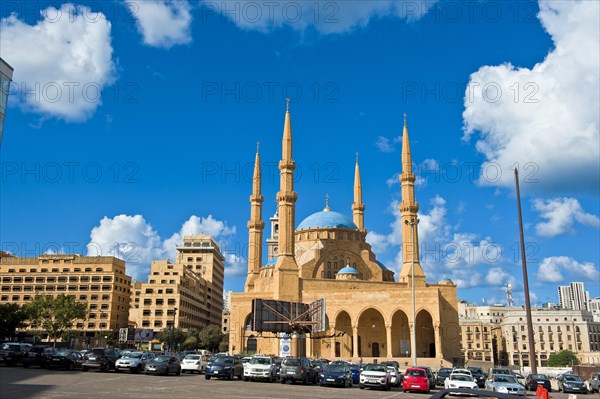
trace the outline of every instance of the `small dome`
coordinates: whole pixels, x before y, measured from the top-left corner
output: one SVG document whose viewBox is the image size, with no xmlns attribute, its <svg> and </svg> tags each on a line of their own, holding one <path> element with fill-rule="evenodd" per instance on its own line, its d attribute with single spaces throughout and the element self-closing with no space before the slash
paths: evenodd
<svg viewBox="0 0 600 399">
<path fill-rule="evenodd" d="M 307 217 L 298 225 L 297 230 L 300 230 L 316 228 L 339 228 L 357 230 L 359 229 L 348 216 L 334 211 L 326 210 L 317 212 Z"/>
<path fill-rule="evenodd" d="M 359 273 L 356 269 L 348 265 L 348 266 L 345 267 L 339 270 L 336 274 L 353 274 L 358 275 Z"/>
<path fill-rule="evenodd" d="M 378 261 L 376 261 L 376 262 L 382 270 L 388 270 L 388 269 L 382 262 Z"/>
</svg>

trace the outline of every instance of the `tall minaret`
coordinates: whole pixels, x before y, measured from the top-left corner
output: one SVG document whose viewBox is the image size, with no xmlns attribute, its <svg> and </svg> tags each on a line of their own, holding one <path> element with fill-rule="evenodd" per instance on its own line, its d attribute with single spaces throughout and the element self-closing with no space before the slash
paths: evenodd
<svg viewBox="0 0 600 399">
<path fill-rule="evenodd" d="M 296 165 L 292 158 L 292 133 L 289 106 L 289 99 L 287 99 L 282 145 L 282 158 L 279 163 L 280 175 L 280 190 L 277 195 L 279 222 L 278 249 L 278 256 L 273 275 L 274 299 L 296 301 L 300 300 L 299 283 L 299 269 L 295 257 L 295 244 L 294 240 L 295 226 L 295 203 L 298 195 L 294 191 L 294 172 Z"/>
<path fill-rule="evenodd" d="M 358 152 L 356 155 L 355 173 L 354 184 L 354 202 L 352 206 L 353 216 L 353 222 L 359 229 L 362 233 L 366 233 L 364 226 L 364 214 L 365 206 L 362 201 L 362 188 L 360 176 L 360 171 L 358 159 Z"/>
<path fill-rule="evenodd" d="M 251 210 L 251 215 L 247 225 L 249 232 L 248 263 L 248 274 L 245 286 L 245 292 L 252 291 L 254 286 L 254 280 L 258 277 L 262 263 L 262 242 L 264 223 L 262 220 L 262 204 L 264 199 L 261 193 L 261 173 L 259 147 L 257 142 L 257 150 L 255 160 L 252 195 L 250 196 Z"/>
<path fill-rule="evenodd" d="M 412 160 L 409 141 L 408 131 L 406 123 L 406 114 L 404 114 L 403 140 L 402 143 L 402 172 L 400 176 L 402 200 L 398 207 L 401 213 L 402 225 L 402 244 L 403 262 L 401 271 L 399 277 L 400 282 L 411 284 L 411 273 L 414 260 L 414 276 L 415 286 L 425 285 L 425 275 L 419 261 L 418 234 L 418 222 L 417 215 L 419 207 L 415 199 L 414 183 L 416 178 L 412 171 Z"/>
</svg>

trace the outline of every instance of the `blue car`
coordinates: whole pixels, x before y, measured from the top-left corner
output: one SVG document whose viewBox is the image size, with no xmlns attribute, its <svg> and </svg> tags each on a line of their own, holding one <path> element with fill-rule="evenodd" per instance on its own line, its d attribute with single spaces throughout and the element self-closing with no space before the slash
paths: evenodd
<svg viewBox="0 0 600 399">
<path fill-rule="evenodd" d="M 350 368 L 352 376 L 352 380 L 354 384 L 359 384 L 361 369 L 360 371 L 360 366 L 355 364 L 349 364 L 348 367 Z"/>
<path fill-rule="evenodd" d="M 348 366 L 340 364 L 331 364 L 327 369 L 322 372 L 320 379 L 320 386 L 334 386 L 351 387 L 353 383 L 352 374 L 350 369 Z"/>
</svg>

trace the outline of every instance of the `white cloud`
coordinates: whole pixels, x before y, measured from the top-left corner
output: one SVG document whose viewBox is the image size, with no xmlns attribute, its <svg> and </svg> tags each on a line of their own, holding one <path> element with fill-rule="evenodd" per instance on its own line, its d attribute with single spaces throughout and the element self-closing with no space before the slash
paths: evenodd
<svg viewBox="0 0 600 399">
<path fill-rule="evenodd" d="M 371 245 L 372 249 L 375 253 L 381 253 L 386 251 L 388 247 L 388 240 L 386 235 L 379 234 L 373 231 L 369 231 L 366 237 L 366 241 Z"/>
<path fill-rule="evenodd" d="M 217 241 L 221 240 L 221 249 L 225 250 L 223 243 L 227 244 L 227 238 L 235 233 L 235 227 L 229 227 L 225 222 L 214 219 L 211 215 L 206 217 L 191 216 L 182 226 L 180 230 L 163 240 L 150 223 L 146 221 L 142 215 L 131 216 L 122 214 L 111 218 L 105 217 L 101 220 L 99 225 L 94 227 L 90 234 L 90 241 L 87 245 L 87 256 L 114 256 L 126 261 L 127 273 L 137 280 L 145 281 L 152 261 L 168 259 L 175 261 L 176 251 L 175 246 L 182 243 L 184 235 L 209 234 Z M 224 253 L 226 260 L 226 274 L 236 273 L 245 261 L 241 256 L 230 253 Z"/>
<path fill-rule="evenodd" d="M 493 267 L 489 269 L 485 279 L 488 285 L 493 286 L 504 286 L 508 282 L 514 287 L 520 284 L 517 281 L 514 276 L 501 267 Z"/>
<path fill-rule="evenodd" d="M 376 141 L 375 144 L 379 151 L 380 151 L 384 153 L 390 153 L 394 152 L 396 148 L 396 144 L 402 140 L 401 136 L 395 137 L 391 139 L 383 136 L 379 136 Z"/>
<path fill-rule="evenodd" d="M 212 18 L 219 18 L 218 13 L 223 18 L 228 18 L 241 28 L 267 32 L 284 26 L 288 26 L 295 30 L 302 32 L 311 27 L 323 34 L 345 33 L 367 25 L 373 19 L 380 17 L 393 16 L 410 21 L 420 20 L 438 0 L 418 0 L 414 1 L 396 0 L 365 0 L 345 1 L 318 0 L 307 2 L 288 1 L 268 2 L 241 2 L 237 0 L 224 0 L 220 1 L 204 0 L 206 8 L 202 19 L 208 21 Z"/>
<path fill-rule="evenodd" d="M 540 213 L 540 217 L 547 220 L 536 224 L 536 231 L 539 236 L 553 237 L 565 233 L 575 233 L 574 226 L 575 222 L 600 229 L 600 218 L 595 215 L 587 213 L 583 210 L 578 200 L 574 198 L 557 198 L 549 200 L 533 199 L 533 208 Z"/>
<path fill-rule="evenodd" d="M 554 42 L 554 48 L 543 61 L 535 65 L 532 69 L 515 67 L 509 63 L 497 66 L 483 66 L 471 75 L 464 101 L 464 139 L 468 141 L 477 131 L 480 135 L 475 147 L 488 159 L 481 169 L 480 184 L 513 187 L 514 181 L 512 170 L 514 164 L 518 162 L 523 190 L 547 191 L 588 190 L 597 191 L 600 178 L 598 163 L 600 156 L 600 141 L 598 109 L 600 109 L 598 66 L 600 62 L 600 3 L 593 1 L 548 1 L 542 0 L 538 17 Z"/>
<path fill-rule="evenodd" d="M 0 46 L 4 59 L 15 68 L 12 87 L 16 91 L 10 96 L 11 101 L 16 101 L 23 109 L 47 117 L 55 117 L 71 122 L 81 122 L 89 118 L 101 104 L 101 90 L 115 82 L 115 64 L 112 58 L 113 50 L 111 43 L 111 24 L 101 12 L 94 13 L 87 7 L 68 3 L 62 5 L 60 9 L 49 7 L 41 11 L 43 19 L 32 25 L 25 23 L 14 13 L 0 21 Z"/>
<path fill-rule="evenodd" d="M 190 29 L 192 20 L 191 7 L 187 0 L 144 0 L 142 1 L 127 1 L 126 4 L 130 11 L 137 21 L 137 27 L 146 45 L 163 48 L 170 48 L 176 45 L 187 44 L 192 41 L 191 33 Z"/>
<path fill-rule="evenodd" d="M 555 283 L 565 281 L 565 274 L 568 274 L 570 277 L 586 279 L 597 282 L 600 278 L 600 272 L 592 262 L 581 263 L 570 257 L 564 256 L 557 256 L 543 259 L 538 270 L 537 279 L 542 282 Z"/>
</svg>

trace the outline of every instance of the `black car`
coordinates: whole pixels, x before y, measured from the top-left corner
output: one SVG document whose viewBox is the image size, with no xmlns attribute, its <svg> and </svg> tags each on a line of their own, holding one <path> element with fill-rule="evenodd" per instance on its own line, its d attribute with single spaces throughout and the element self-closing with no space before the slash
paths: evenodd
<svg viewBox="0 0 600 399">
<path fill-rule="evenodd" d="M 180 362 L 178 358 L 174 356 L 164 355 L 160 355 L 147 362 L 144 371 L 146 375 L 151 374 L 164 375 L 168 375 L 172 373 L 176 374 L 178 377 L 181 373 L 181 367 Z"/>
<path fill-rule="evenodd" d="M 244 368 L 240 360 L 236 359 L 232 356 L 217 356 L 208 365 L 205 372 L 205 379 L 210 381 L 211 377 L 220 378 L 226 378 L 232 380 L 235 376 L 242 380 L 244 372 Z"/>
<path fill-rule="evenodd" d="M 439 385 L 444 386 L 445 384 L 445 379 L 449 377 L 452 370 L 451 368 L 440 368 L 437 373 L 436 380 L 436 385 Z"/>
<path fill-rule="evenodd" d="M 587 394 L 588 392 L 587 388 L 584 383 L 582 379 L 577 375 L 573 374 L 562 374 L 558 379 L 558 390 L 565 393 L 569 392 Z"/>
<path fill-rule="evenodd" d="M 8 366 L 14 366 L 22 362 L 23 357 L 27 354 L 27 350 L 31 347 L 31 344 L 17 343 L 5 343 L 0 346 L 0 363 L 3 363 Z"/>
<path fill-rule="evenodd" d="M 83 362 L 83 356 L 79 352 L 72 350 L 60 350 L 53 353 L 49 358 L 47 364 L 47 369 L 54 369 L 52 368 L 71 370 L 82 368 Z"/>
<path fill-rule="evenodd" d="M 97 368 L 101 371 L 108 371 L 111 369 L 115 370 L 115 363 L 119 356 L 115 350 L 108 348 L 94 348 L 86 353 L 83 359 L 82 370 L 85 372 L 91 369 Z"/>
<path fill-rule="evenodd" d="M 22 360 L 22 364 L 25 369 L 31 366 L 37 366 L 43 368 L 47 367 L 48 360 L 56 351 L 53 347 L 49 347 L 44 345 L 36 345 L 29 348 L 28 352 L 23 356 Z"/>
<path fill-rule="evenodd" d="M 428 381 L 429 381 L 429 387 L 430 389 L 434 389 L 436 385 L 436 380 L 430 367 L 426 366 L 416 366 L 423 369 L 425 369 Z"/>
<path fill-rule="evenodd" d="M 484 373 L 482 368 L 478 367 L 474 367 L 470 366 L 472 367 L 467 367 L 467 368 L 471 373 L 477 384 L 479 388 L 484 388 L 487 377 Z"/>
<path fill-rule="evenodd" d="M 353 382 L 351 369 L 347 365 L 341 364 L 330 364 L 322 373 L 320 380 L 320 385 L 323 386 L 333 385 L 334 386 L 351 387 Z"/>
<path fill-rule="evenodd" d="M 536 391 L 539 384 L 549 391 L 551 393 L 551 383 L 550 379 L 547 375 L 543 374 L 530 374 L 526 377 L 525 384 L 525 388 L 530 391 Z"/>
<path fill-rule="evenodd" d="M 284 359 L 281 366 L 280 381 L 283 385 L 288 381 L 294 382 L 299 381 L 304 384 L 311 383 L 318 383 L 318 373 L 313 367 L 309 359 L 302 357 L 289 357 Z"/>
</svg>

